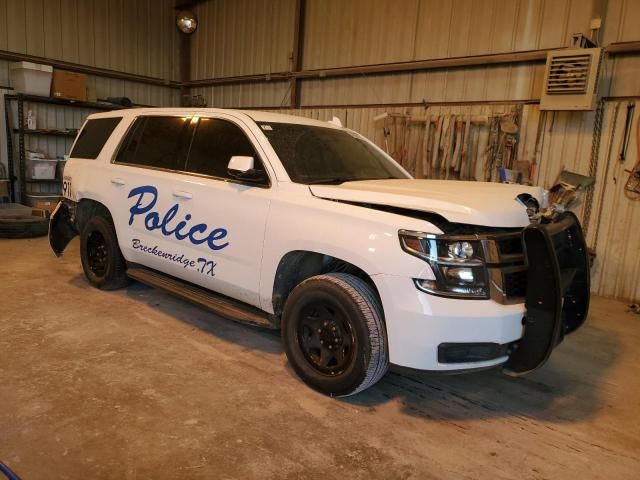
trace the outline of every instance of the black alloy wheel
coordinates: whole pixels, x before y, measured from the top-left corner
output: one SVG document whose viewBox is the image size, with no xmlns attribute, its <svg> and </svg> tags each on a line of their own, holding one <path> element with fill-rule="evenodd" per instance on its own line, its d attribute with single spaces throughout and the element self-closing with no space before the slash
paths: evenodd
<svg viewBox="0 0 640 480">
<path fill-rule="evenodd" d="M 119 247 L 114 226 L 109 218 L 96 216 L 89 219 L 82 230 L 80 237 L 80 252 L 82 265 L 85 275 L 91 284 L 100 289 L 109 290 L 125 287 L 129 281 L 126 275 L 126 263 Z"/>
<path fill-rule="evenodd" d="M 306 279 L 294 288 L 287 298 L 282 318 L 282 340 L 288 360 L 299 377 L 313 389 L 330 396 L 346 396 L 355 394 L 375 384 L 386 372 L 389 364 L 386 332 L 383 313 L 379 298 L 371 283 L 353 275 L 342 273 L 328 273 Z"/>
<path fill-rule="evenodd" d="M 328 375 L 334 375 L 343 373 L 352 360 L 354 342 L 353 329 L 346 314 L 335 301 L 328 300 L 311 302 L 304 307 L 301 319 L 298 324 L 298 341 L 306 359 L 319 371 Z"/>
<path fill-rule="evenodd" d="M 87 256 L 89 269 L 93 272 L 96 277 L 104 277 L 107 271 L 108 253 L 106 241 L 101 232 L 97 231 L 92 231 L 89 235 L 87 241 Z"/>
</svg>

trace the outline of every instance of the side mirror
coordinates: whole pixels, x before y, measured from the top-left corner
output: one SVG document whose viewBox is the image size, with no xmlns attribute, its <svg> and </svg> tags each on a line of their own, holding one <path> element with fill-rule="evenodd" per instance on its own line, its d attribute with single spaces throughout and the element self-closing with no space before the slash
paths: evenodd
<svg viewBox="0 0 640 480">
<path fill-rule="evenodd" d="M 262 184 L 263 183 L 267 183 L 268 179 L 264 170 L 255 170 L 255 161 L 253 157 L 247 156 L 232 156 L 228 164 L 228 174 L 232 177 L 246 182 Z"/>
<path fill-rule="evenodd" d="M 228 164 L 228 170 L 231 175 L 240 175 L 248 172 L 254 169 L 254 158 L 249 156 L 232 156 Z"/>
</svg>

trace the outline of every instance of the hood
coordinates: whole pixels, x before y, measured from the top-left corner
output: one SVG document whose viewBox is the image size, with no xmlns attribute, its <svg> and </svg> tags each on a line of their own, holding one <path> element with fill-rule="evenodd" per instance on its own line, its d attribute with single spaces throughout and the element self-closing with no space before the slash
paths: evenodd
<svg viewBox="0 0 640 480">
<path fill-rule="evenodd" d="M 523 227 L 530 223 L 525 207 L 516 200 L 517 194 L 528 193 L 541 201 L 543 190 L 539 187 L 468 181 L 409 179 L 390 179 L 348 182 L 338 185 L 313 185 L 309 187 L 314 196 L 325 199 L 383 205 L 435 213 L 439 214 L 451 222 L 494 227 Z"/>
</svg>

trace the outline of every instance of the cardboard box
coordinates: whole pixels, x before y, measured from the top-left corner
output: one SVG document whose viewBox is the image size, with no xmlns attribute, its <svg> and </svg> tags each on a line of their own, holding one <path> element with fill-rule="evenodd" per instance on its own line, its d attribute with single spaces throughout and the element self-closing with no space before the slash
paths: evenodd
<svg viewBox="0 0 640 480">
<path fill-rule="evenodd" d="M 51 213 L 61 199 L 61 196 L 57 195 L 37 194 L 26 194 L 26 203 L 27 205 L 36 209 L 42 210 L 46 212 Z"/>
<path fill-rule="evenodd" d="M 51 91 L 51 97 L 60 98 L 72 100 L 85 101 L 87 100 L 87 94 L 86 75 L 79 73 L 54 69 Z"/>
<path fill-rule="evenodd" d="M 9 195 L 9 181 L 7 180 L 0 180 L 0 200 L 4 197 L 8 197 Z"/>
</svg>

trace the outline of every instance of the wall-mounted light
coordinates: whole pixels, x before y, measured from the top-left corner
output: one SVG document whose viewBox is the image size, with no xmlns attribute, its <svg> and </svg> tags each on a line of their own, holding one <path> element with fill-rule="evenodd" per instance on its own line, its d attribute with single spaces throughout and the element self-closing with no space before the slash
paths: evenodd
<svg viewBox="0 0 640 480">
<path fill-rule="evenodd" d="M 176 19 L 176 25 L 180 31 L 186 34 L 190 34 L 194 32 L 197 28 L 198 23 L 196 17 L 194 13 L 190 11 L 184 10 L 177 13 Z"/>
</svg>

